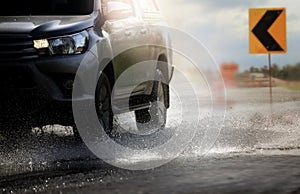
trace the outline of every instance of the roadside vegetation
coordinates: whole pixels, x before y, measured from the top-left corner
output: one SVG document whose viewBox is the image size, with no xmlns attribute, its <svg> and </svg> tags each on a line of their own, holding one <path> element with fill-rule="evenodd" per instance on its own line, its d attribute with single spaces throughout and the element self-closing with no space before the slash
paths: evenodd
<svg viewBox="0 0 300 194">
<path fill-rule="evenodd" d="M 285 65 L 281 67 L 279 65 L 275 64 L 272 65 L 272 76 L 273 80 L 272 82 L 274 87 L 282 87 L 287 88 L 293 90 L 299 90 L 300 92 L 300 63 L 298 63 L 294 65 Z M 259 67 L 261 68 L 252 66 L 249 69 L 237 74 L 235 78 L 237 83 L 240 83 L 237 85 L 244 86 L 252 87 L 256 86 L 258 87 L 265 86 L 269 86 L 268 78 L 269 76 L 269 71 L 267 66 Z"/>
<path fill-rule="evenodd" d="M 274 85 L 274 87 L 282 87 L 292 90 L 299 90 L 300 92 L 300 82 L 298 81 L 299 82 L 294 82 L 290 83 L 292 82 L 284 83 L 279 83 Z"/>
</svg>

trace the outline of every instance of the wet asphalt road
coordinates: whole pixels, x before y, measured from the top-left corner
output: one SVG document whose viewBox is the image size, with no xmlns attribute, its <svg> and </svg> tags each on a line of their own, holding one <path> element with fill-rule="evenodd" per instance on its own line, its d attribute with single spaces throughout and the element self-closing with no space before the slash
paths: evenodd
<svg viewBox="0 0 300 194">
<path fill-rule="evenodd" d="M 89 151 L 85 145 L 77 142 L 72 135 L 72 129 L 59 126 L 49 127 L 42 130 L 36 129 L 26 137 L 15 136 L 11 137 L 0 136 L 0 190 L 4 193 L 132 193 L 300 193 L 300 110 L 300 92 L 291 91 L 281 88 L 274 88 L 274 103 L 271 108 L 269 104 L 268 88 L 233 88 L 227 90 L 227 98 L 226 115 L 222 129 L 212 147 L 204 153 L 200 146 L 203 135 L 200 129 L 210 127 L 205 123 L 199 123 L 198 130 L 188 147 L 175 159 L 157 168 L 141 171 L 133 171 L 115 167 L 99 159 Z M 169 113 L 173 119 L 169 127 L 173 126 L 177 118 L 175 114 Z M 161 156 L 151 156 L 146 160 L 160 160 Z M 125 162 L 136 162 L 131 157 Z"/>
</svg>

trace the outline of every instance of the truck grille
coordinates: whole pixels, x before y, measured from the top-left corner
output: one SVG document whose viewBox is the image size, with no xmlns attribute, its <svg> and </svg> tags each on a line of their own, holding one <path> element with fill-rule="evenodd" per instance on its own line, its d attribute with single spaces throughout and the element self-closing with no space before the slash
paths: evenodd
<svg viewBox="0 0 300 194">
<path fill-rule="evenodd" d="M 16 61 L 20 60 L 33 59 L 38 57 L 37 51 L 34 47 L 33 41 L 30 36 L 17 34 L 15 35 L 11 34 L 7 35 L 4 34 L 0 34 L 0 61 Z"/>
</svg>

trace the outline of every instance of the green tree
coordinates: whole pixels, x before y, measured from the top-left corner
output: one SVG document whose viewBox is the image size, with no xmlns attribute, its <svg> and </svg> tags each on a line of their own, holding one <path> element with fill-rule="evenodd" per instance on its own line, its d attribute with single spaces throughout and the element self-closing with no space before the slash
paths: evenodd
<svg viewBox="0 0 300 194">
<path fill-rule="evenodd" d="M 269 73 L 269 70 L 267 66 L 265 64 L 265 66 L 261 68 L 261 72 L 263 73 L 265 77 L 267 77 Z"/>
<path fill-rule="evenodd" d="M 279 78 L 284 80 L 288 80 L 289 76 L 289 71 L 290 65 L 285 65 L 287 66 L 283 66 L 283 67 L 279 72 Z"/>
<path fill-rule="evenodd" d="M 278 78 L 280 69 L 278 65 L 277 64 L 273 64 L 272 67 L 272 77 Z"/>
</svg>

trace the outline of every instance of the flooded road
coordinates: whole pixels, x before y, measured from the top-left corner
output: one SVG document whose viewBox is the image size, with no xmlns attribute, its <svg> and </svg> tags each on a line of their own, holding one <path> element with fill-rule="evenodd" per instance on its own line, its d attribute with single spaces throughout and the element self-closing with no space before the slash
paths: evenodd
<svg viewBox="0 0 300 194">
<path fill-rule="evenodd" d="M 220 156 L 214 157 L 180 158 L 166 165 L 153 170 L 149 170 L 140 172 L 130 172 L 123 170 L 113 171 L 108 174 L 103 173 L 103 171 L 93 171 L 87 174 L 77 174 L 68 178 L 66 185 L 69 186 L 60 185 L 60 189 L 53 189 L 44 193 L 48 193 L 62 191 L 62 193 L 81 193 L 85 192 L 92 193 L 271 193 L 299 193 L 299 156 L 273 156 L 251 155 L 227 156 L 225 157 Z M 74 179 L 82 182 L 73 184 Z M 54 182 L 59 181 L 59 179 L 54 180 Z"/>
<path fill-rule="evenodd" d="M 180 155 L 170 162 L 157 168 L 139 171 L 133 171 L 115 167 L 96 157 L 86 146 L 75 139 L 71 128 L 59 126 L 47 127 L 43 129 L 33 129 L 32 133 L 27 136 L 20 136 L 16 135 L 12 137 L 0 136 L 0 192 L 5 193 L 105 193 L 300 193 L 300 129 L 300 93 L 282 88 L 274 88 L 273 105 L 269 104 L 268 88 L 233 88 L 227 90 L 226 116 L 218 137 L 209 150 L 203 151 L 202 138 L 208 134 L 204 134 L 202 128 L 209 129 L 214 122 L 208 123 L 203 120 L 197 126 L 197 131 L 193 139 Z M 139 156 L 144 162 L 162 160 L 165 156 L 158 155 Z M 174 128 L 177 118 L 176 111 L 170 114 L 171 119 L 166 128 Z M 138 157 L 132 157 L 120 162 L 139 162 Z M 213 115 L 212 120 L 217 119 L 218 115 Z M 223 117 L 223 113 L 218 116 Z"/>
</svg>

